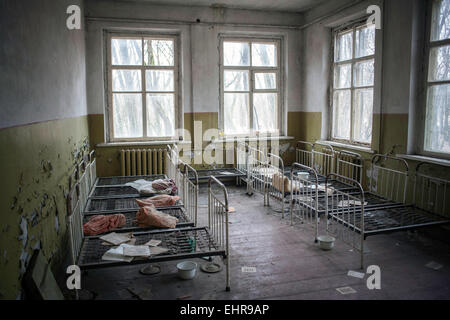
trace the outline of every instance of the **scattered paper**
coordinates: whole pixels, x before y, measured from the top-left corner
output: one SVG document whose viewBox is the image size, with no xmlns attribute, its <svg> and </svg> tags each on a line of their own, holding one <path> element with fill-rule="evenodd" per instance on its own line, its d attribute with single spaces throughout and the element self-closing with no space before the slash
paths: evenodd
<svg viewBox="0 0 450 320">
<path fill-rule="evenodd" d="M 357 278 L 362 279 L 366 276 L 364 275 L 366 274 L 358 272 L 350 270 L 347 275 L 350 276 Z"/>
<path fill-rule="evenodd" d="M 157 255 L 168 252 L 169 250 L 169 249 L 161 247 L 154 247 L 150 248 L 150 253 L 153 257 L 153 255 Z"/>
<path fill-rule="evenodd" d="M 136 241 L 136 238 L 132 238 L 127 242 L 125 242 L 125 244 L 134 245 L 135 245 Z M 102 242 L 101 244 L 105 246 L 114 246 L 114 244 L 107 242 Z"/>
<path fill-rule="evenodd" d="M 150 250 L 149 246 L 144 245 L 140 246 L 125 245 L 123 249 L 123 253 L 125 256 L 132 257 L 149 257 L 151 253 L 150 254 Z"/>
<path fill-rule="evenodd" d="M 340 288 L 337 288 L 336 290 L 343 295 L 351 294 L 356 293 L 356 290 L 352 289 L 354 288 L 348 287 L 344 287 Z"/>
<path fill-rule="evenodd" d="M 149 246 L 154 247 L 158 246 L 161 242 L 161 240 L 151 239 L 153 240 L 151 240 L 146 243 L 145 242 L 145 246 Z"/>
<path fill-rule="evenodd" d="M 427 264 L 426 263 L 426 267 L 427 267 L 434 270 L 438 270 L 442 268 L 443 266 L 443 265 L 438 263 L 434 261 L 432 261 Z"/>
<path fill-rule="evenodd" d="M 133 259 L 133 257 L 130 257 L 124 256 L 124 244 L 123 244 L 118 247 L 110 249 L 102 256 L 102 260 L 113 261 L 118 261 L 131 262 Z"/>
<path fill-rule="evenodd" d="M 130 233 L 125 234 L 117 233 L 114 232 L 100 237 L 100 239 L 110 243 L 114 245 L 119 245 L 126 242 L 130 241 L 132 235 L 128 234 Z"/>
</svg>

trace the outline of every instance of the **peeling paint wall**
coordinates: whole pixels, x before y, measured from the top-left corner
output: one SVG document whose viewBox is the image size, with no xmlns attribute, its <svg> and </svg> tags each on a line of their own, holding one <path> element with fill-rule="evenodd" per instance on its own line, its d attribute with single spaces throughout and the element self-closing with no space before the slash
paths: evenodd
<svg viewBox="0 0 450 320">
<path fill-rule="evenodd" d="M 66 26 L 66 10 L 69 5 L 76 4 L 82 8 L 83 0 L 53 1 L 49 0 L 21 1 L 1 1 L 0 6 L 0 36 L 2 43 L 0 51 L 0 103 L 2 110 L 0 125 L 0 170 L 1 174 L 0 195 L 0 299 L 14 299 L 22 297 L 20 281 L 27 267 L 34 249 L 41 249 L 55 272 L 69 250 L 66 229 L 66 196 L 68 192 L 68 179 L 77 161 L 89 148 L 86 96 L 84 30 L 69 31 Z"/>
</svg>

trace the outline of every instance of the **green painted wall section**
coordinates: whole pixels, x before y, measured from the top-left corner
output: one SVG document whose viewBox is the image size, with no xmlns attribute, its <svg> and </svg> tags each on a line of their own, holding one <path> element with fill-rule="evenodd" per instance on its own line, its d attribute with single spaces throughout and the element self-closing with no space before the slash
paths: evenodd
<svg viewBox="0 0 450 320">
<path fill-rule="evenodd" d="M 66 195 L 69 190 L 69 177 L 75 167 L 76 162 L 89 150 L 87 116 L 82 117 L 51 121 L 0 130 L 0 147 L 2 151 L 0 157 L 0 166 L 2 174 L 0 189 L 0 299 L 16 299 L 21 291 L 21 277 L 27 262 L 31 256 L 34 247 L 40 247 L 45 257 L 50 263 L 54 273 L 69 251 L 66 230 Z M 26 238 L 20 226 L 21 222 L 27 234 Z"/>
</svg>

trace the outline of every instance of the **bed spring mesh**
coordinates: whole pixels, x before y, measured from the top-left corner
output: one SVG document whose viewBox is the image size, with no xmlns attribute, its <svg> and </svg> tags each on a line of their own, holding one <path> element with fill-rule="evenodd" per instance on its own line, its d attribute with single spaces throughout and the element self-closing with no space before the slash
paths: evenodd
<svg viewBox="0 0 450 320">
<path fill-rule="evenodd" d="M 98 178 L 96 186 L 115 186 L 124 185 L 127 183 L 142 179 L 148 181 L 153 181 L 159 179 L 166 179 L 167 177 L 166 175 L 160 174 L 162 175 L 140 176 L 128 176 L 120 177 L 122 176 L 114 177 L 102 177 Z"/>
<path fill-rule="evenodd" d="M 185 210 L 182 208 L 169 208 L 163 209 L 159 208 L 158 211 L 172 216 L 178 219 L 177 227 L 181 225 L 185 226 L 189 224 L 194 224 L 187 216 Z M 114 230 L 115 231 L 127 230 L 134 229 L 142 229 L 137 226 L 134 222 L 136 219 L 136 215 L 137 211 L 131 211 L 127 212 L 119 213 L 124 215 L 126 219 L 125 225 L 121 227 Z M 90 214 L 88 215 L 84 215 L 83 223 L 87 223 L 91 218 L 96 216 L 99 214 Z M 151 227 L 147 227 L 146 229 L 151 229 Z"/>
<path fill-rule="evenodd" d="M 166 258 L 170 261 L 170 256 L 186 254 L 187 255 L 192 255 L 207 256 L 212 253 L 216 255 L 221 252 L 206 228 L 189 228 L 185 229 L 178 229 L 163 231 L 156 231 L 137 233 L 133 233 L 136 240 L 136 245 L 142 245 L 153 239 L 161 241 L 160 247 L 169 249 L 168 252 L 155 256 L 155 258 Z M 95 264 L 99 267 L 103 265 L 107 265 L 111 262 L 102 260 L 102 255 L 112 247 L 103 245 L 102 240 L 98 237 L 86 237 L 77 263 L 81 266 L 91 264 Z M 153 257 L 149 258 L 135 258 L 132 263 L 147 263 L 151 262 Z"/>
</svg>

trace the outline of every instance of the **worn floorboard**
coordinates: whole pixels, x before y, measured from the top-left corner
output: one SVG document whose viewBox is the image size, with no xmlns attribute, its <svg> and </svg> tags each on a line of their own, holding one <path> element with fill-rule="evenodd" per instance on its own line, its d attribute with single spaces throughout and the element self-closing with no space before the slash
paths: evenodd
<svg viewBox="0 0 450 320">
<path fill-rule="evenodd" d="M 139 273 L 140 266 L 130 266 L 92 270 L 82 276 L 82 288 L 96 293 L 96 299 L 138 299 L 127 288 L 147 290 L 152 299 L 342 299 L 350 300 L 361 299 L 450 299 L 450 245 L 424 236 L 420 233 L 402 232 L 369 237 L 366 242 L 367 250 L 365 257 L 366 265 L 378 265 L 381 269 L 381 290 L 369 290 L 366 285 L 367 273 L 363 279 L 347 276 L 349 270 L 365 272 L 359 269 L 359 253 L 337 239 L 334 250 L 322 252 L 314 242 L 314 232 L 310 226 L 296 223 L 291 227 L 289 216 L 282 220 L 279 213 L 274 213 L 272 209 L 263 206 L 263 199 L 261 195 L 247 196 L 244 186 L 240 188 L 229 186 L 230 206 L 236 208 L 236 212 L 229 215 L 231 258 L 231 292 L 225 292 L 225 269 L 216 274 L 206 274 L 198 269 L 196 279 L 184 281 L 177 278 L 175 262 L 160 263 L 162 273 L 151 276 L 144 276 Z M 200 192 L 199 225 L 207 225 L 207 200 L 205 186 Z M 340 294 L 336 289 L 351 286 L 357 293 L 345 295 Z M 436 261 L 444 266 L 438 270 L 429 269 L 425 265 L 431 261 Z M 255 273 L 242 273 L 243 266 L 257 268 Z M 200 264 L 205 263 L 203 259 L 194 259 Z M 220 257 L 214 260 L 221 262 Z"/>
</svg>

